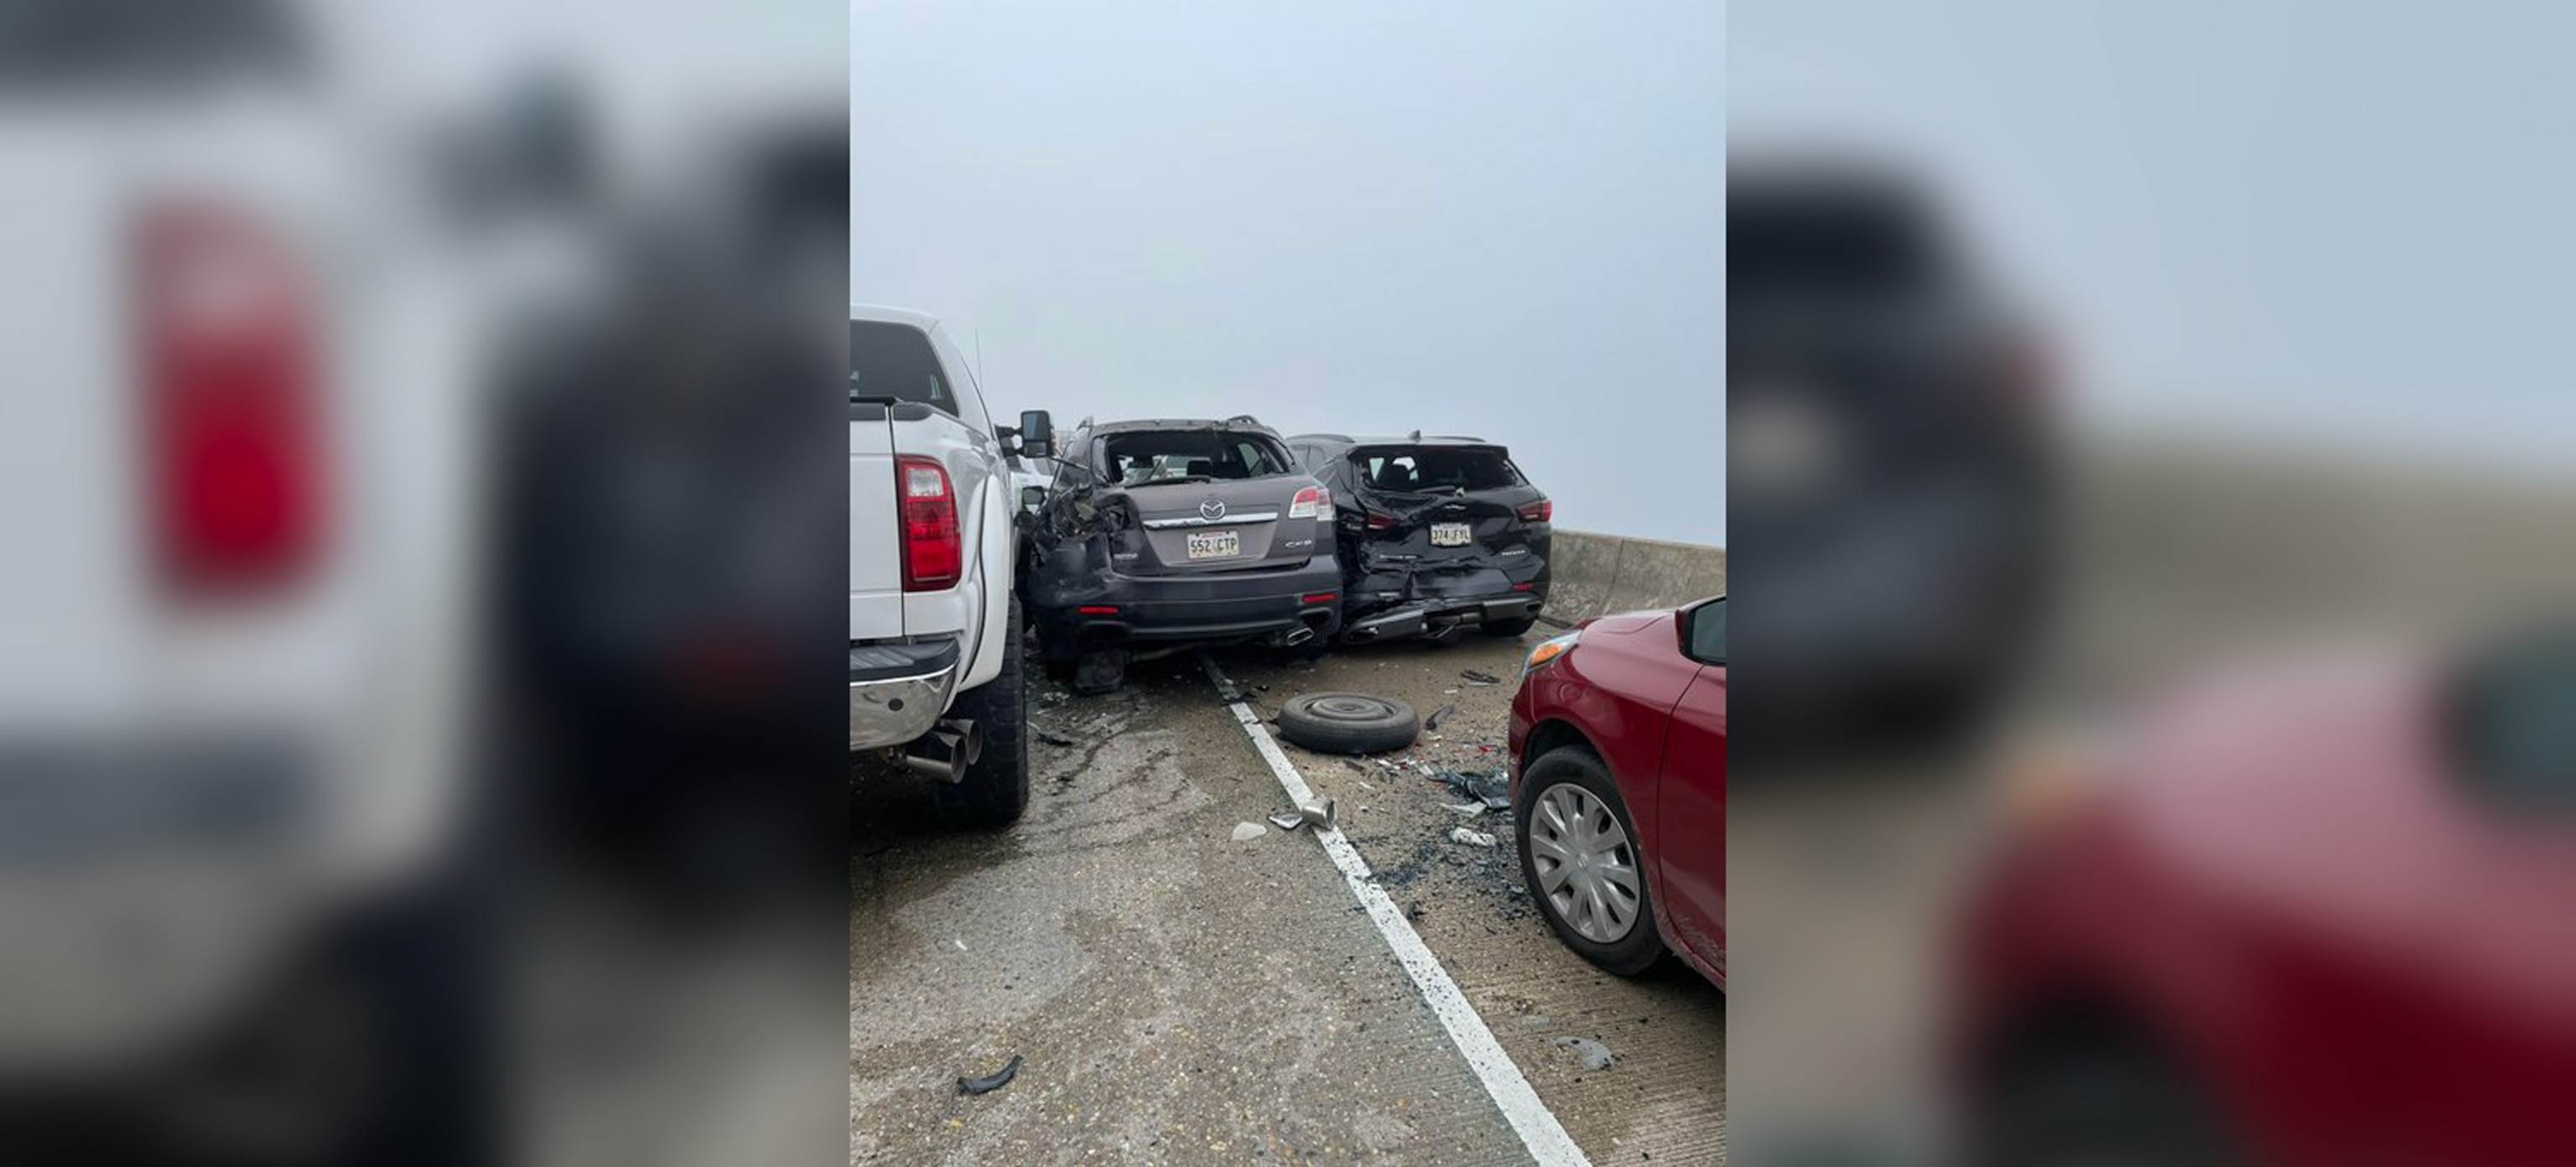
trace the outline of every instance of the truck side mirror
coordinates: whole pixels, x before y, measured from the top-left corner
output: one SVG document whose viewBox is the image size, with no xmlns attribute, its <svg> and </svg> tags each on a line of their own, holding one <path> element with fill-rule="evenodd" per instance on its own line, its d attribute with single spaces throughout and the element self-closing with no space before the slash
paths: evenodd
<svg viewBox="0 0 2576 1167">
<path fill-rule="evenodd" d="M 1029 458 L 1047 458 L 1054 454 L 1050 414 L 1043 409 L 1022 412 L 1018 429 L 1020 453 Z"/>
</svg>

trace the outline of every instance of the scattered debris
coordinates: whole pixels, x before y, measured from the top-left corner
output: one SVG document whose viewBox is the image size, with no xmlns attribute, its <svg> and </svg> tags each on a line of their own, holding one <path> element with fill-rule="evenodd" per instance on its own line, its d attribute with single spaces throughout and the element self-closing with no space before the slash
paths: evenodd
<svg viewBox="0 0 2576 1167">
<path fill-rule="evenodd" d="M 1050 746 L 1069 747 L 1076 745 L 1075 739 L 1049 730 L 1039 729 L 1033 731 L 1033 735 L 1041 742 Z"/>
<path fill-rule="evenodd" d="M 1445 804 L 1451 810 L 1473 817 L 1481 815 L 1488 808 L 1480 801 L 1460 804 Z"/>
<path fill-rule="evenodd" d="M 1267 816 L 1269 822 L 1283 831 L 1293 831 L 1300 826 L 1310 826 L 1320 831 L 1333 828 L 1337 822 L 1335 800 L 1329 795 L 1315 800 L 1299 804 L 1293 810 L 1274 813 Z M 1237 828 L 1237 839 L 1248 838 L 1242 832 L 1246 826 L 1258 831 L 1251 823 Z"/>
<path fill-rule="evenodd" d="M 952 943 L 959 952 L 968 952 L 968 948 L 964 943 L 961 938 L 952 937 Z"/>
<path fill-rule="evenodd" d="M 1405 918 L 1410 922 L 1419 922 L 1427 914 L 1419 899 L 1410 901 L 1404 910 Z"/>
<path fill-rule="evenodd" d="M 1341 759 L 1342 764 L 1357 772 L 1367 773 L 1367 766 L 1356 758 L 1346 757 Z"/>
<path fill-rule="evenodd" d="M 1473 846 L 1490 848 L 1497 844 L 1496 835 L 1472 830 L 1463 826 L 1452 828 L 1448 835 L 1452 841 Z"/>
<path fill-rule="evenodd" d="M 1232 840 L 1236 842 L 1248 841 L 1257 838 L 1266 833 L 1265 828 L 1259 824 L 1248 822 L 1239 822 L 1232 832 Z"/>
<path fill-rule="evenodd" d="M 1477 800 L 1490 809 L 1507 809 L 1510 804 L 1508 793 L 1508 780 L 1500 768 L 1480 770 L 1443 769 L 1432 772 L 1432 777 L 1445 783 L 1454 792 Z"/>
<path fill-rule="evenodd" d="M 1516 884 L 1506 884 L 1505 893 L 1510 899 L 1519 900 L 1525 897 L 1527 893 L 1524 886 Z"/>
<path fill-rule="evenodd" d="M 1365 791 L 1374 792 L 1377 788 L 1365 781 L 1355 780 L 1355 784 Z"/>
<path fill-rule="evenodd" d="M 1573 1049 L 1581 1055 L 1585 1069 L 1589 1071 L 1598 1071 L 1610 1067 L 1616 1060 L 1611 1050 L 1600 1042 L 1587 1038 L 1572 1036 L 1560 1036 L 1552 1040 L 1557 1047 Z"/>
<path fill-rule="evenodd" d="M 1432 713 L 1424 722 L 1424 730 L 1429 731 L 1437 730 L 1445 718 L 1456 712 L 1455 705 L 1444 704 L 1440 709 Z"/>
<path fill-rule="evenodd" d="M 1022 1055 L 1014 1054 L 1005 1066 L 995 1073 L 983 1077 L 969 1078 L 961 1076 L 957 1081 L 961 1094 L 978 1095 L 997 1090 L 1010 1083 L 1023 1063 Z"/>
<path fill-rule="evenodd" d="M 1501 678 L 1492 674 L 1473 669 L 1465 669 L 1459 674 L 1461 678 L 1474 685 L 1484 686 L 1497 685 L 1501 683 Z"/>
</svg>

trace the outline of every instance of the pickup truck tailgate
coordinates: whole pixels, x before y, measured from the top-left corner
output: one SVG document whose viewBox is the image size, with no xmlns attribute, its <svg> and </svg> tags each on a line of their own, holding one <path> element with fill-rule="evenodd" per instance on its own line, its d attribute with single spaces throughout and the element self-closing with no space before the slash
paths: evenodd
<svg viewBox="0 0 2576 1167">
<path fill-rule="evenodd" d="M 903 635 L 903 597 L 901 587 L 901 551 L 894 459 L 893 420 L 888 406 L 869 402 L 849 403 L 849 554 L 850 566 L 849 637 L 854 640 L 891 638 Z"/>
</svg>

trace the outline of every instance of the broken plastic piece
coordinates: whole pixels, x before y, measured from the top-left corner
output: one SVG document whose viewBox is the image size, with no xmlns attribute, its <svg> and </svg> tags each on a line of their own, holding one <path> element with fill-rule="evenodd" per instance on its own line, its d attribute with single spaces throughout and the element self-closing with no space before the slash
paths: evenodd
<svg viewBox="0 0 2576 1167">
<path fill-rule="evenodd" d="M 1473 684 L 1484 685 L 1494 685 L 1502 683 L 1500 677 L 1474 669 L 1465 669 L 1459 674 L 1461 678 Z"/>
<path fill-rule="evenodd" d="M 1445 719 L 1456 711 L 1456 707 L 1452 705 L 1444 705 L 1429 716 L 1424 723 L 1425 731 L 1436 730 Z"/>
<path fill-rule="evenodd" d="M 1463 826 L 1452 828 L 1448 835 L 1449 839 L 1455 842 L 1480 847 L 1494 847 L 1497 842 L 1496 836 L 1489 833 L 1475 831 Z"/>
<path fill-rule="evenodd" d="M 1480 802 L 1457 804 L 1447 804 L 1449 809 L 1472 817 L 1480 815 L 1488 808 Z"/>
<path fill-rule="evenodd" d="M 1050 746 L 1065 747 L 1070 747 L 1076 744 L 1075 740 L 1067 736 L 1046 730 L 1033 730 L 1033 735 L 1041 742 Z"/>
<path fill-rule="evenodd" d="M 1294 811 L 1273 813 L 1267 816 L 1267 820 L 1275 827 L 1282 831 L 1293 831 L 1305 822 L 1300 814 Z"/>
<path fill-rule="evenodd" d="M 1014 1054 L 1003 1068 L 990 1075 L 974 1078 L 960 1077 L 957 1081 L 962 1094 L 978 1095 L 997 1090 L 1010 1083 L 1023 1063 L 1022 1055 Z"/>
<path fill-rule="evenodd" d="M 1260 824 L 1248 822 L 1241 822 L 1233 829 L 1231 837 L 1233 841 L 1238 842 L 1248 841 L 1259 837 L 1265 833 L 1265 829 Z"/>
</svg>

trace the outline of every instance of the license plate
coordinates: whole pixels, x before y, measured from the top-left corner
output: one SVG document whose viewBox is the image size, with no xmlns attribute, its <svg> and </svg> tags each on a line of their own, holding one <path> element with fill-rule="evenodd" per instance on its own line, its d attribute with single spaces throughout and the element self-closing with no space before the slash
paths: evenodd
<svg viewBox="0 0 2576 1167">
<path fill-rule="evenodd" d="M 1434 547 L 1455 547 L 1468 545 L 1471 540 L 1469 523 L 1444 523 L 1434 522 L 1430 528 L 1430 541 Z"/>
<path fill-rule="evenodd" d="M 1237 557 L 1240 553 L 1239 531 L 1218 531 L 1216 532 L 1190 533 L 1186 535 L 1186 558 L 1193 560 Z"/>
</svg>

